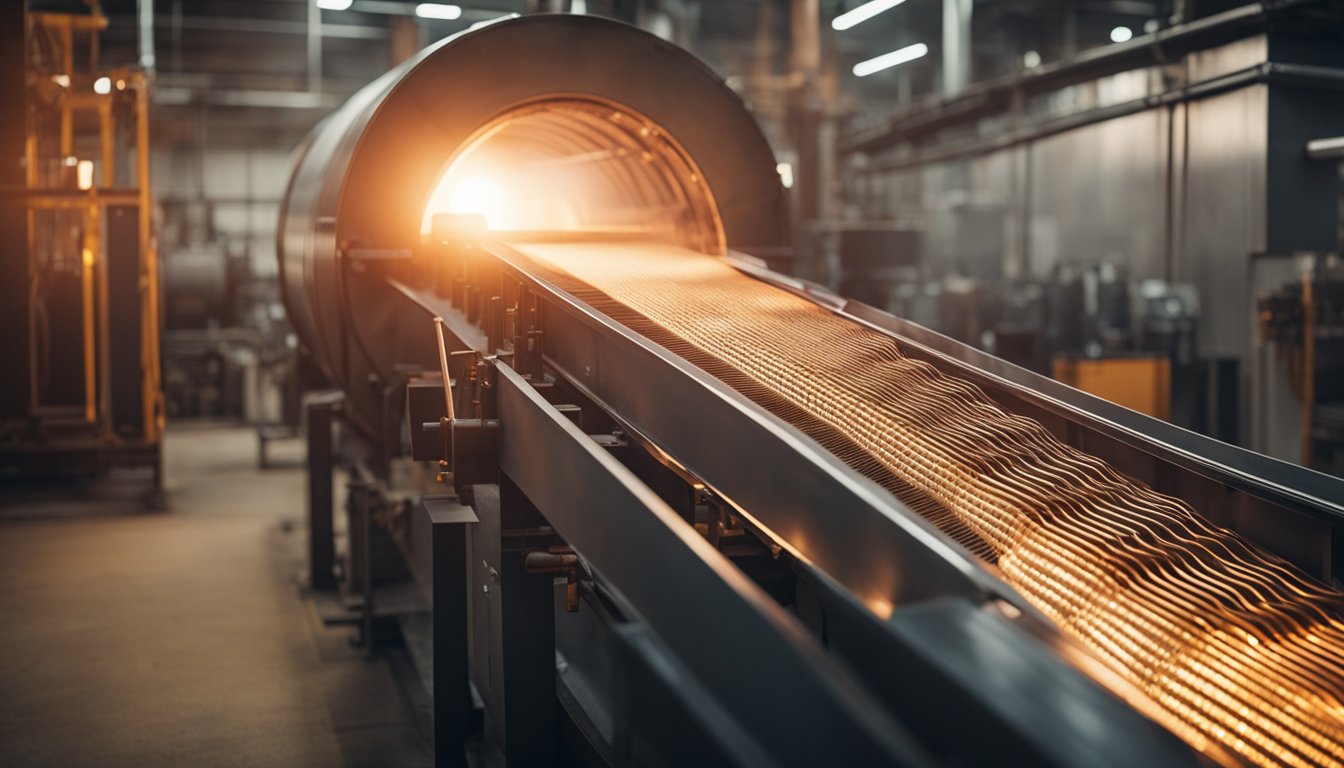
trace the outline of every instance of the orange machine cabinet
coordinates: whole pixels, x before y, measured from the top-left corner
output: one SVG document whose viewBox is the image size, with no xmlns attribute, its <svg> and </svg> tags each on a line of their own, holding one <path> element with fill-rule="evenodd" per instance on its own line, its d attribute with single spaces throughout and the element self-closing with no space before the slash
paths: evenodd
<svg viewBox="0 0 1344 768">
<path fill-rule="evenodd" d="M 1170 360 L 1165 357 L 1134 357 L 1089 359 L 1061 358 L 1054 359 L 1053 378 L 1076 388 L 1139 412 L 1163 419 L 1170 418 Z"/>
</svg>

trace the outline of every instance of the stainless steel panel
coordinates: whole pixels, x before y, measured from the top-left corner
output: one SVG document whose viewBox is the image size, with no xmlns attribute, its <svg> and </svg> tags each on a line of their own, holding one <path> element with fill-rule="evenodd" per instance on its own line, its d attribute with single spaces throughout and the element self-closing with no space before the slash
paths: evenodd
<svg viewBox="0 0 1344 768">
<path fill-rule="evenodd" d="M 1185 58 L 1186 78 L 1188 82 L 1196 82 L 1229 74 L 1255 66 L 1268 60 L 1269 52 L 1267 37 L 1263 34 L 1233 42 L 1213 49 L 1193 52 Z"/>
<path fill-rule="evenodd" d="M 1083 267 L 1107 262 L 1123 266 L 1131 278 L 1165 278 L 1165 227 L 1167 160 L 1167 112 L 1151 110 L 1043 139 L 1030 147 L 1031 196 L 1029 206 L 1028 273 L 1038 279 L 1048 278 L 1057 265 Z"/>
<path fill-rule="evenodd" d="M 1265 241 L 1267 122 L 1268 88 L 1257 85 L 1187 105 L 1184 217 L 1180 226 L 1181 260 L 1173 265 L 1173 279 L 1196 285 L 1203 310 L 1198 335 L 1199 354 L 1206 357 L 1232 357 L 1242 359 L 1249 353 L 1252 317 L 1248 281 L 1250 255 L 1261 250 Z"/>
</svg>

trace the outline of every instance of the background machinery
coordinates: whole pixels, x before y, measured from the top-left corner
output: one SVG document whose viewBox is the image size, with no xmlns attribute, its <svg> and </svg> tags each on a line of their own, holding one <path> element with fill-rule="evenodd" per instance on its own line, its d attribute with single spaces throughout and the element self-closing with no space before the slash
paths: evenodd
<svg viewBox="0 0 1344 768">
<path fill-rule="evenodd" d="M 6 87 L 3 93 L 7 119 L 5 130 L 5 178 L 0 181 L 0 224 L 8 251 L 0 284 L 4 339 L 0 344 L 4 412 L 0 416 L 0 469 L 6 476 L 96 474 L 118 465 L 148 466 L 153 472 L 151 499 L 161 491 L 160 452 L 163 410 L 159 368 L 159 294 L 149 173 L 148 77 L 135 67 L 102 68 L 99 62 L 99 33 L 108 23 L 102 14 L 28 13 L 19 2 L 5 12 Z"/>
</svg>

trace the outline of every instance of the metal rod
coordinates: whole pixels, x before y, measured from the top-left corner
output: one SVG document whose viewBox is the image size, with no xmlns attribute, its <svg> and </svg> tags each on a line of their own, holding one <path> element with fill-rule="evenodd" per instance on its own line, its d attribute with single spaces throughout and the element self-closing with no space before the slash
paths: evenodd
<svg viewBox="0 0 1344 768">
<path fill-rule="evenodd" d="M 366 658 L 371 658 L 374 653 L 374 641 L 373 637 L 375 612 L 371 557 L 371 544 L 372 528 L 370 510 L 370 498 L 371 488 L 368 481 L 361 481 L 358 489 L 359 499 L 359 525 L 363 528 L 362 541 L 362 566 L 361 571 L 363 652 Z"/>
<path fill-rule="evenodd" d="M 308 92 L 318 93 L 321 89 L 322 69 L 321 11 L 315 2 L 309 4 L 306 29 L 307 53 L 307 70 Z"/>
<path fill-rule="evenodd" d="M 1306 153 L 1309 158 L 1314 160 L 1337 159 L 1344 159 L 1344 136 L 1309 140 L 1306 145 Z"/>
<path fill-rule="evenodd" d="M 142 355 L 143 434 L 146 443 L 155 443 L 159 440 L 163 417 L 160 361 L 158 256 L 153 227 L 153 199 L 151 189 L 149 119 L 149 79 L 146 73 L 136 73 L 131 79 L 131 85 L 135 90 L 136 189 L 139 194 L 138 209 L 138 223 L 140 258 L 140 271 Z"/>
<path fill-rule="evenodd" d="M 1315 318 L 1313 272 L 1308 272 L 1303 275 L 1302 284 L 1303 324 L 1303 353 L 1302 412 L 1302 464 L 1307 467 L 1311 466 L 1313 453 L 1312 428 L 1315 400 L 1315 349 L 1314 326 Z"/>
<path fill-rule="evenodd" d="M 443 380 L 443 385 L 447 418 L 451 421 L 455 419 L 455 415 L 451 387 L 451 379 L 449 373 L 443 328 L 445 323 L 441 316 L 435 316 L 434 321 L 437 339 L 441 373 Z"/>
<path fill-rule="evenodd" d="M 97 234 L 101 221 L 98 206 L 91 206 L 87 209 L 81 258 L 81 285 L 83 325 L 83 348 L 85 395 L 85 419 L 91 424 L 97 421 L 97 381 L 95 339 L 95 285 L 94 268 L 99 246 Z"/>
<path fill-rule="evenodd" d="M 154 0 L 137 0 L 137 17 L 138 31 L 137 38 L 139 58 L 139 66 L 151 75 L 156 67 L 154 40 Z"/>
</svg>

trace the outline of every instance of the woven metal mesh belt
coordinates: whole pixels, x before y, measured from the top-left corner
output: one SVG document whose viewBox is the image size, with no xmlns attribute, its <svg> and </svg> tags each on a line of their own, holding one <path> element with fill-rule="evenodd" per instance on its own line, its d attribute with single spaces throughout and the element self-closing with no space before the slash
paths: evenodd
<svg viewBox="0 0 1344 768">
<path fill-rule="evenodd" d="M 1258 765 L 1344 766 L 1344 595 L 1227 530 L 1213 525 L 1177 498 L 1162 495 L 1057 440 L 1037 422 L 1007 412 L 976 387 L 903 355 L 893 340 L 743 274 L 718 259 L 668 245 L 602 243 L 517 246 L 526 255 L 589 304 L 702 368 L 814 438 L 857 471 L 879 482 L 946 533 L 992 564 L 1006 582 L 1152 701 L 1143 710 L 1201 750 L 1218 745 Z"/>
</svg>

